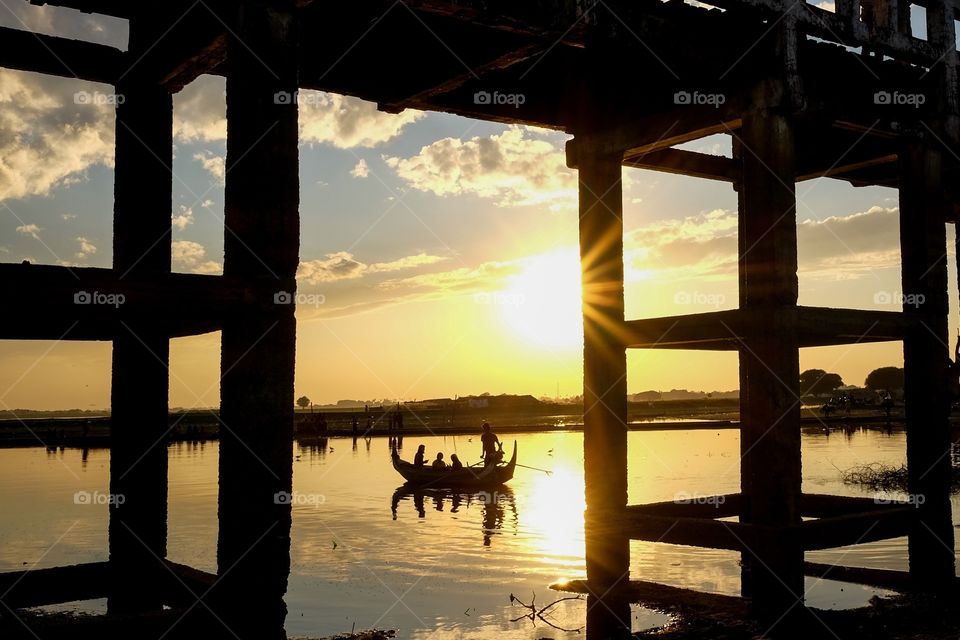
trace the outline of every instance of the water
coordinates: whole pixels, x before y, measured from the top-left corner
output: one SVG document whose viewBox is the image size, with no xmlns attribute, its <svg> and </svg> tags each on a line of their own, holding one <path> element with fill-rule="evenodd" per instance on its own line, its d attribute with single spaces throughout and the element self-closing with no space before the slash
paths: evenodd
<svg viewBox="0 0 960 640">
<path fill-rule="evenodd" d="M 575 432 L 508 435 L 518 443 L 520 464 L 552 470 L 552 475 L 520 468 L 508 489 L 495 494 L 395 493 L 402 481 L 389 464 L 388 441 L 330 439 L 325 448 L 295 446 L 292 569 L 287 597 L 287 633 L 292 636 L 320 636 L 367 627 L 396 628 L 402 638 L 489 638 L 493 632 L 507 638 L 572 638 L 578 636 L 524 620 L 510 622 L 525 611 L 509 602 L 509 594 L 544 605 L 562 596 L 546 588 L 553 581 L 584 576 L 583 531 L 582 435 Z M 108 486 L 108 450 L 47 452 L 42 449 L 0 449 L 0 514 L 0 571 L 107 560 L 107 505 L 102 502 Z M 739 436 L 736 430 L 630 432 L 630 502 L 637 503 L 737 492 Z M 218 445 L 214 443 L 170 445 L 169 558 L 208 571 L 215 571 Z M 875 461 L 898 465 L 905 460 L 905 435 L 864 430 L 829 435 L 811 429 L 803 435 L 804 491 L 870 497 L 870 492 L 841 484 L 839 470 Z M 632 551 L 632 577 L 718 593 L 739 594 L 738 553 L 635 541 Z M 807 554 L 810 561 L 906 570 L 906 542 L 903 538 Z M 808 578 L 808 603 L 822 608 L 863 605 L 877 590 Z M 479 437 L 407 437 L 401 454 L 410 460 L 418 444 L 425 443 L 428 452 L 458 453 L 467 464 L 479 458 Z M 567 601 L 557 605 L 552 622 L 561 627 L 576 628 L 583 624 L 585 602 Z M 661 624 L 666 616 L 635 606 L 633 623 L 636 630 Z M 57 607 L 85 611 L 104 611 L 103 600 Z M 89 492 L 92 504 L 75 504 L 77 491 Z"/>
</svg>

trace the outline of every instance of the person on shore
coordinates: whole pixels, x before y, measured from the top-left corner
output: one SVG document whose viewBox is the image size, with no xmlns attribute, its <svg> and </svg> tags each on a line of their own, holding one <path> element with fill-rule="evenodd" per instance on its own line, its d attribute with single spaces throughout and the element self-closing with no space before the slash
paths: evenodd
<svg viewBox="0 0 960 640">
<path fill-rule="evenodd" d="M 464 468 L 462 463 L 458 458 L 457 454 L 451 454 L 451 466 L 450 464 L 452 470 L 459 470 Z"/>
<path fill-rule="evenodd" d="M 351 422 L 352 432 L 355 437 L 356 436 L 358 429 L 358 420 L 356 415 L 352 416 L 352 424 Z"/>
<path fill-rule="evenodd" d="M 421 467 L 425 465 L 425 445 L 420 444 L 414 458 L 414 466 Z"/>
<path fill-rule="evenodd" d="M 433 461 L 432 466 L 435 469 L 447 469 L 447 464 L 443 461 L 443 452 L 438 452 L 435 460 Z"/>
<path fill-rule="evenodd" d="M 482 449 L 482 456 L 485 466 L 498 463 L 502 455 L 497 451 L 500 444 L 499 438 L 492 431 L 488 422 L 484 422 L 482 426 L 482 433 L 481 437 Z"/>
</svg>

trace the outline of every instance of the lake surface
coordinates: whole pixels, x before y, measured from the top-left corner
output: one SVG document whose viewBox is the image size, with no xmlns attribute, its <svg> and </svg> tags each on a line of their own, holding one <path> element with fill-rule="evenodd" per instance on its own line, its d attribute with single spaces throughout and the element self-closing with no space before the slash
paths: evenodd
<svg viewBox="0 0 960 640">
<path fill-rule="evenodd" d="M 510 622 L 525 611 L 509 602 L 509 594 L 544 605 L 563 596 L 547 589 L 550 582 L 584 576 L 583 527 L 582 435 L 576 432 L 506 435 L 504 441 L 517 440 L 520 464 L 552 470 L 552 475 L 520 468 L 509 488 L 496 494 L 396 493 L 403 481 L 390 466 L 388 440 L 329 439 L 324 447 L 295 445 L 292 569 L 287 593 L 289 636 L 320 636 L 369 627 L 396 628 L 400 638 L 488 638 L 495 633 L 504 638 L 579 637 L 525 620 Z M 97 498 L 108 491 L 109 451 L 56 450 L 0 449 L 0 571 L 107 560 L 107 505 Z M 633 504 L 739 491 L 739 433 L 735 430 L 630 432 L 630 500 Z M 215 571 L 218 445 L 211 443 L 170 445 L 169 558 L 204 570 Z M 905 459 L 905 434 L 861 429 L 851 433 L 806 431 L 803 436 L 804 491 L 859 496 L 873 493 L 841 483 L 839 470 L 877 461 L 899 466 Z M 739 572 L 737 553 L 671 545 L 633 542 L 631 577 L 718 593 L 739 594 Z M 807 554 L 808 561 L 906 570 L 906 542 L 903 538 Z M 878 591 L 827 580 L 807 579 L 808 603 L 819 607 L 860 606 Z M 479 460 L 479 437 L 407 437 L 400 454 L 411 460 L 418 444 L 425 443 L 430 459 L 436 452 L 457 453 L 467 464 Z M 585 601 L 566 601 L 555 607 L 554 624 L 575 629 L 583 624 Z M 667 620 L 664 615 L 634 606 L 634 629 L 656 626 Z M 57 607 L 83 611 L 104 611 L 105 600 Z M 92 504 L 75 504 L 77 491 L 89 492 Z M 960 505 L 954 498 L 955 524 Z"/>
</svg>

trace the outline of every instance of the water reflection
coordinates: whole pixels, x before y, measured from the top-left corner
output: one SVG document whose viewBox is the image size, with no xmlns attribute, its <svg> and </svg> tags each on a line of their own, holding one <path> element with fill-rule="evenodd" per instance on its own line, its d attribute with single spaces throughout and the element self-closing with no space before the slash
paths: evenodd
<svg viewBox="0 0 960 640">
<path fill-rule="evenodd" d="M 397 520 L 399 507 L 403 501 L 411 501 L 418 518 L 425 519 L 427 513 L 426 502 L 429 498 L 432 511 L 459 514 L 461 509 L 468 510 L 473 506 L 479 505 L 481 510 L 482 546 L 490 546 L 492 537 L 500 534 L 506 523 L 515 536 L 519 529 L 519 518 L 516 495 L 508 486 L 502 486 L 492 491 L 467 491 L 444 488 L 425 488 L 404 484 L 394 491 L 391 501 L 391 511 L 393 520 Z"/>
</svg>

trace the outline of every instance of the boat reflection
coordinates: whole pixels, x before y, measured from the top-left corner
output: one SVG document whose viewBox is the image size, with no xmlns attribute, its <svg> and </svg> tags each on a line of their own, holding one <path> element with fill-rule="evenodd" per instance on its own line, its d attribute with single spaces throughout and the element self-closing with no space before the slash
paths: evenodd
<svg viewBox="0 0 960 640">
<path fill-rule="evenodd" d="M 493 536 L 501 534 L 506 523 L 516 536 L 519 522 L 516 496 L 508 486 L 501 486 L 492 490 L 469 490 L 445 488 L 424 488 L 404 483 L 393 492 L 391 503 L 392 518 L 396 521 L 401 503 L 410 500 L 419 518 L 426 518 L 427 509 L 426 505 L 428 498 L 433 511 L 459 514 L 478 505 L 480 509 L 483 546 L 490 546 Z"/>
</svg>

